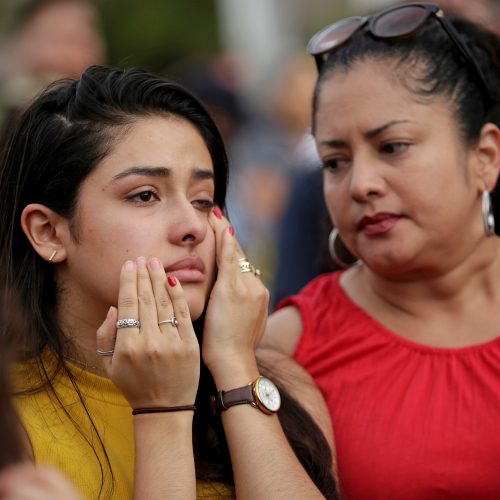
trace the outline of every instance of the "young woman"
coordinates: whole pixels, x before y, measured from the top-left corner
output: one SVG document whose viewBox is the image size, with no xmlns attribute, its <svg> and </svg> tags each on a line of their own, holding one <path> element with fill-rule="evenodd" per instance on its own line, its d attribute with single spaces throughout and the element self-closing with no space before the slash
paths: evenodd
<svg viewBox="0 0 500 500">
<path fill-rule="evenodd" d="M 435 4 L 401 5 L 372 16 L 340 20 L 315 36 L 308 46 L 320 69 L 314 99 L 314 135 L 324 167 L 324 192 L 329 212 L 340 239 L 359 261 L 348 270 L 316 278 L 297 295 L 285 300 L 271 317 L 263 343 L 297 359 L 313 376 L 326 398 L 334 428 L 340 489 L 346 498 L 425 499 L 452 498 L 487 499 L 500 498 L 500 439 L 496 430 L 500 411 L 500 243 L 495 234 L 489 193 L 495 188 L 500 168 L 500 43 L 496 37 L 465 21 L 449 22 Z"/>
<path fill-rule="evenodd" d="M 1 240 L 8 287 L 19 294 L 26 309 L 23 325 L 24 358 L 16 374 L 20 392 L 17 402 L 36 462 L 49 462 L 63 471 L 87 498 L 189 498 L 205 496 L 253 498 L 334 497 L 330 448 L 320 428 L 329 438 L 330 424 L 320 394 L 301 369 L 291 364 L 278 366 L 275 358 L 264 353 L 262 359 L 272 370 L 257 365 L 255 350 L 266 323 L 268 295 L 255 270 L 245 258 L 223 212 L 228 166 L 221 138 L 204 108 L 180 87 L 140 71 L 90 67 L 79 80 L 60 83 L 44 93 L 24 112 L 4 151 L 0 170 Z M 281 391 L 282 407 L 277 416 L 279 391 L 261 372 L 286 385 Z"/>
</svg>

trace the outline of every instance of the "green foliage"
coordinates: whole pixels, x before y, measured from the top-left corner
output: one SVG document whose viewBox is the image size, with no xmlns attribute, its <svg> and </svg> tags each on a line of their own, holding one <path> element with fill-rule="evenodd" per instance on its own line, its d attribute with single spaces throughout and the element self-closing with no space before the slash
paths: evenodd
<svg viewBox="0 0 500 500">
<path fill-rule="evenodd" d="M 216 8 L 213 0 L 97 0 L 97 6 L 101 14 L 103 31 L 107 44 L 107 64 L 126 67 L 139 66 L 150 71 L 161 72 L 166 68 L 178 62 L 194 56 L 209 54 L 219 50 L 218 42 Z"/>
</svg>

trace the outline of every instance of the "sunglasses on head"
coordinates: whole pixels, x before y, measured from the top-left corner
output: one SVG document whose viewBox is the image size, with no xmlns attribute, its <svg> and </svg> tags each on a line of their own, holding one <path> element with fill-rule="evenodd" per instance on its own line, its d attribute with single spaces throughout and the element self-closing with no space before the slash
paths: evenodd
<svg viewBox="0 0 500 500">
<path fill-rule="evenodd" d="M 330 54 L 336 50 L 362 29 L 366 29 L 375 37 L 381 39 L 396 39 L 410 36 L 418 32 L 430 18 L 435 18 L 468 63 L 475 72 L 487 102 L 489 101 L 489 92 L 483 72 L 468 48 L 460 38 L 459 34 L 444 14 L 442 10 L 438 5 L 425 3 L 414 3 L 393 7 L 370 16 L 347 18 L 334 23 L 315 34 L 309 42 L 307 49 L 310 54 L 315 57 L 316 64 L 319 72 Z"/>
</svg>

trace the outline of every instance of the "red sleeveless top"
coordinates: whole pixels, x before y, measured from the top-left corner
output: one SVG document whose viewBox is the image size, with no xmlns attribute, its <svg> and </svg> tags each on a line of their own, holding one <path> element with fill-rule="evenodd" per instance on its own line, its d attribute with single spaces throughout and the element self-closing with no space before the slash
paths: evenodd
<svg viewBox="0 0 500 500">
<path fill-rule="evenodd" d="M 331 416 L 335 433 L 341 495 L 348 500 L 363 499 L 377 500 L 500 499 L 500 337 L 484 344 L 458 349 L 433 348 L 406 340 L 386 328 L 351 301 L 339 284 L 340 272 L 319 276 L 299 293 L 280 302 L 278 308 L 293 305 L 301 311 L 303 330 L 294 358 L 309 371 L 324 394 Z"/>
</svg>

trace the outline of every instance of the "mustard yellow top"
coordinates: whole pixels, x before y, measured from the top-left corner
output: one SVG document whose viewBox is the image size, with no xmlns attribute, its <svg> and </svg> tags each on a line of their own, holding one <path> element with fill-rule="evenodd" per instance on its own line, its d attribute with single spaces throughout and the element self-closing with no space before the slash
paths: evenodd
<svg viewBox="0 0 500 500">
<path fill-rule="evenodd" d="M 124 500 L 133 498 L 134 451 L 133 418 L 129 404 L 116 387 L 109 379 L 92 374 L 70 363 L 66 363 L 75 377 L 78 390 L 98 432 L 96 433 L 69 377 L 63 373 L 56 374 L 53 381 L 55 391 L 45 390 L 16 397 L 15 403 L 31 442 L 36 463 L 50 464 L 61 470 L 88 499 L 101 498 Z M 234 498 L 234 489 L 223 484 L 197 482 L 197 498 Z M 23 389 L 27 383 L 25 366 L 16 372 L 18 388 Z M 98 434 L 102 440 L 101 445 Z"/>
</svg>

